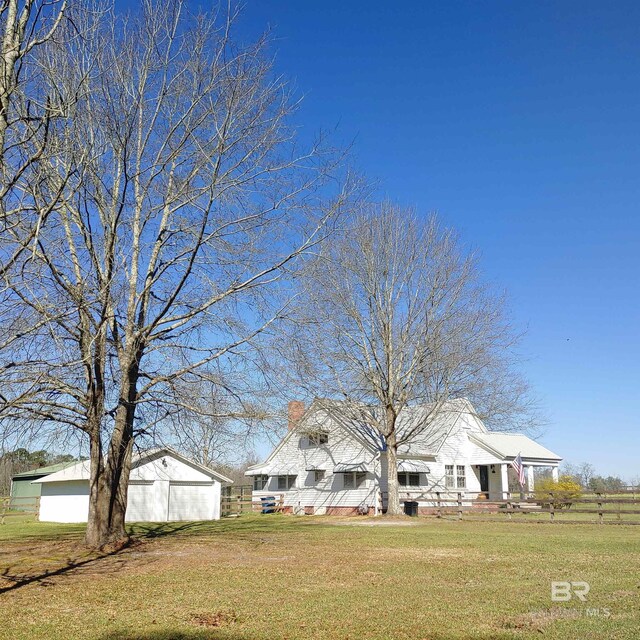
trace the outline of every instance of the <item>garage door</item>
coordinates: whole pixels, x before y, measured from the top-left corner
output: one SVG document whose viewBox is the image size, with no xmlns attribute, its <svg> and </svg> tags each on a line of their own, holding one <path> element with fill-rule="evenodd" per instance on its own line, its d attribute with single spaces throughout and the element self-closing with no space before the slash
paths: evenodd
<svg viewBox="0 0 640 640">
<path fill-rule="evenodd" d="M 170 483 L 169 492 L 169 515 L 168 519 L 171 521 L 190 520 L 209 520 L 213 518 L 214 509 L 213 498 L 214 500 L 213 483 L 175 483 Z"/>
<path fill-rule="evenodd" d="M 153 482 L 129 483 L 128 491 L 126 517 L 126 521 L 151 521 L 155 520 L 153 512 L 153 507 L 155 502 Z"/>
</svg>

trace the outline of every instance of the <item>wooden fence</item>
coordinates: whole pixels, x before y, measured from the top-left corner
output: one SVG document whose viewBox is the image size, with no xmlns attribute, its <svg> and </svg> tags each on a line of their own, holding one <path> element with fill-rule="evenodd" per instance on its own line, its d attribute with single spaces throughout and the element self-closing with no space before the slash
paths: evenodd
<svg viewBox="0 0 640 640">
<path fill-rule="evenodd" d="M 252 495 L 252 485 L 243 485 L 241 486 L 235 486 L 223 487 L 221 498 L 221 517 L 238 516 L 246 513 L 261 512 L 263 508 L 263 503 L 260 499 Z M 284 510 L 284 494 L 274 494 L 274 501 L 275 505 L 268 508 L 276 512 L 280 512 Z"/>
<path fill-rule="evenodd" d="M 627 524 L 632 525 L 640 524 L 640 494 L 636 488 L 612 493 L 583 492 L 578 495 L 569 495 L 563 492 L 551 493 L 512 494 L 508 492 L 503 495 L 503 499 L 486 499 L 483 494 L 451 491 L 431 492 L 402 492 L 401 501 L 411 500 L 419 502 L 419 513 L 427 513 L 440 517 L 453 517 L 459 519 L 494 519 L 503 517 L 509 520 L 531 521 L 532 520 L 569 523 Z"/>
<path fill-rule="evenodd" d="M 5 524 L 7 518 L 17 516 L 33 515 L 34 519 L 37 520 L 40 506 L 40 497 L 22 497 L 0 496 L 0 525 Z"/>
</svg>

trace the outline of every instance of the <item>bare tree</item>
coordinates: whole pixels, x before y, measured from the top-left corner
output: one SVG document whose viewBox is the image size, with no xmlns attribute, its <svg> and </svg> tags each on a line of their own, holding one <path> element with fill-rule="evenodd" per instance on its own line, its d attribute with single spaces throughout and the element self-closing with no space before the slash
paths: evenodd
<svg viewBox="0 0 640 640">
<path fill-rule="evenodd" d="M 465 397 L 473 401 L 482 418 L 487 419 L 496 427 L 514 426 L 516 418 L 523 418 L 528 388 L 513 371 L 516 338 L 505 316 L 503 299 L 492 295 L 481 282 L 474 255 L 465 255 L 453 231 L 442 227 L 434 217 L 424 221 L 410 211 L 386 203 L 367 207 L 356 215 L 352 225 L 326 243 L 301 277 L 296 309 L 280 349 L 293 364 L 298 384 L 312 393 L 343 400 L 342 409 L 376 438 L 388 463 L 388 514 L 400 514 L 397 474 L 397 448 L 419 437 L 427 438 L 431 428 L 452 399 Z M 411 420 L 398 419 L 405 409 L 413 416 Z"/>
<path fill-rule="evenodd" d="M 13 301 L 38 319 L 39 333 L 17 343 L 15 359 L 2 380 L 5 420 L 27 414 L 38 423 L 83 430 L 89 442 L 91 471 L 87 544 L 100 547 L 126 540 L 124 523 L 131 458 L 135 441 L 169 419 L 175 411 L 191 409 L 183 390 L 216 380 L 227 365 L 281 315 L 272 288 L 294 268 L 298 258 L 322 241 L 351 193 L 338 168 L 339 154 L 324 150 L 323 142 L 300 152 L 288 120 L 294 106 L 284 81 L 274 75 L 264 52 L 265 41 L 242 47 L 231 40 L 234 14 L 188 16 L 183 2 L 143 0 L 140 12 L 132 17 L 91 11 L 73 18 L 92 34 L 92 38 L 63 38 L 41 58 L 42 73 L 73 112 L 50 128 L 57 153 L 49 159 L 45 182 L 23 188 L 37 204 L 46 193 L 61 192 L 61 199 L 24 263 L 6 277 Z"/>
<path fill-rule="evenodd" d="M 35 55 L 38 48 L 49 43 L 58 30 L 67 10 L 66 0 L 6 0 L 0 4 L 1 39 L 0 44 L 0 276 L 18 260 L 22 252 L 34 239 L 56 201 L 56 197 L 34 209 L 32 201 L 25 199 L 19 185 L 22 180 L 37 183 L 40 164 L 49 149 L 49 130 L 52 119 L 60 115 L 60 111 L 39 85 Z"/>
<path fill-rule="evenodd" d="M 196 385 L 186 385 L 183 401 L 176 405 L 165 434 L 161 434 L 178 448 L 203 465 L 211 467 L 223 465 L 228 468 L 241 463 L 254 453 L 256 435 L 262 436 L 269 431 L 274 420 L 274 412 L 270 407 L 270 398 L 259 390 L 260 385 L 254 370 L 245 381 L 225 369 L 217 379 L 204 381 Z M 188 409 L 182 409 L 188 404 Z"/>
</svg>

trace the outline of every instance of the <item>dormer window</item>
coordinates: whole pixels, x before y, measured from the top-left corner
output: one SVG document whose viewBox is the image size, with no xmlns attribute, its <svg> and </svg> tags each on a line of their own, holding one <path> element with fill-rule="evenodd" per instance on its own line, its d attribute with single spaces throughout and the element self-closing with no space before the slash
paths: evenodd
<svg viewBox="0 0 640 640">
<path fill-rule="evenodd" d="M 308 442 L 309 446 L 314 447 L 320 446 L 328 443 L 328 433 L 319 431 L 318 432 L 314 432 L 307 434 Z"/>
</svg>

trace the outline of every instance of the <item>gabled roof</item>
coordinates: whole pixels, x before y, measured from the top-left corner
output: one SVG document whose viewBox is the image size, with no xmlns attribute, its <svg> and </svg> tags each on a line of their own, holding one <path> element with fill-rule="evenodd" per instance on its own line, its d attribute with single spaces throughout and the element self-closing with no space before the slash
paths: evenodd
<svg viewBox="0 0 640 640">
<path fill-rule="evenodd" d="M 427 404 L 404 408 L 398 418 L 397 427 L 399 438 L 414 430 L 419 433 L 415 434 L 409 443 L 400 445 L 398 453 L 400 457 L 418 457 L 433 458 L 438 452 L 449 435 L 463 415 L 470 416 L 474 419 L 479 433 L 486 433 L 486 428 L 475 412 L 469 400 L 460 398 L 448 401 L 433 416 L 434 406 Z M 383 450 L 384 443 L 380 435 L 363 420 L 358 419 L 359 408 L 344 401 L 316 398 L 305 412 L 296 427 L 289 431 L 264 462 L 251 466 L 246 470 L 245 475 L 273 475 L 270 462 L 287 442 L 292 437 L 308 430 L 308 421 L 318 411 L 323 411 L 350 435 L 374 453 Z M 364 404 L 361 408 L 366 411 Z M 421 427 L 430 422 L 426 427 Z"/>
<path fill-rule="evenodd" d="M 173 457 L 187 465 L 191 466 L 216 479 L 223 483 L 227 483 L 231 484 L 233 481 L 225 476 L 206 467 L 182 455 L 169 447 L 155 447 L 139 453 L 135 454 L 132 459 L 131 469 L 141 466 L 152 458 L 167 455 Z M 89 480 L 90 476 L 90 462 L 86 460 L 71 465 L 59 471 L 33 481 L 33 483 L 40 483 L 59 482 L 83 480 Z"/>
<path fill-rule="evenodd" d="M 373 451 L 377 451 L 379 447 L 369 438 L 367 438 L 365 433 L 359 433 L 340 412 L 336 412 L 336 405 L 342 404 L 338 401 L 334 401 L 320 398 L 316 398 L 304 413 L 295 427 L 289 430 L 283 438 L 269 455 L 264 462 L 248 467 L 245 473 L 246 476 L 261 475 L 275 475 L 277 470 L 272 470 L 271 461 L 283 447 L 292 437 L 296 437 L 307 431 L 309 427 L 307 423 L 310 418 L 318 411 L 325 411 L 335 422 L 352 436 L 362 443 L 365 447 Z"/>
<path fill-rule="evenodd" d="M 519 453 L 523 459 L 544 460 L 559 462 L 562 458 L 523 434 L 494 432 L 489 432 L 485 433 L 470 433 L 469 438 L 483 448 L 493 454 L 505 460 L 515 458 Z"/>
<path fill-rule="evenodd" d="M 473 407 L 467 399 L 461 398 L 448 401 L 438 408 L 433 404 L 405 407 L 399 414 L 396 426 L 399 441 L 415 431 L 408 442 L 399 446 L 399 455 L 434 457 L 438 453 L 446 439 L 455 427 L 462 415 L 472 416 L 475 420 L 479 430 L 485 432 L 486 428 L 477 416 Z M 383 448 L 382 438 L 374 429 L 355 417 L 358 411 L 357 407 L 352 411 L 344 401 L 318 400 L 320 404 L 335 420 L 341 424 L 352 434 L 377 451 Z"/>
<path fill-rule="evenodd" d="M 41 477 L 61 470 L 74 465 L 77 464 L 77 461 L 72 461 L 70 462 L 64 462 L 41 467 L 13 475 L 11 479 L 23 479 Z"/>
<path fill-rule="evenodd" d="M 38 483 L 59 482 L 79 480 L 89 480 L 90 476 L 90 464 L 89 460 L 84 460 L 73 464 L 61 470 L 44 476 L 33 481 L 33 483 Z"/>
</svg>

